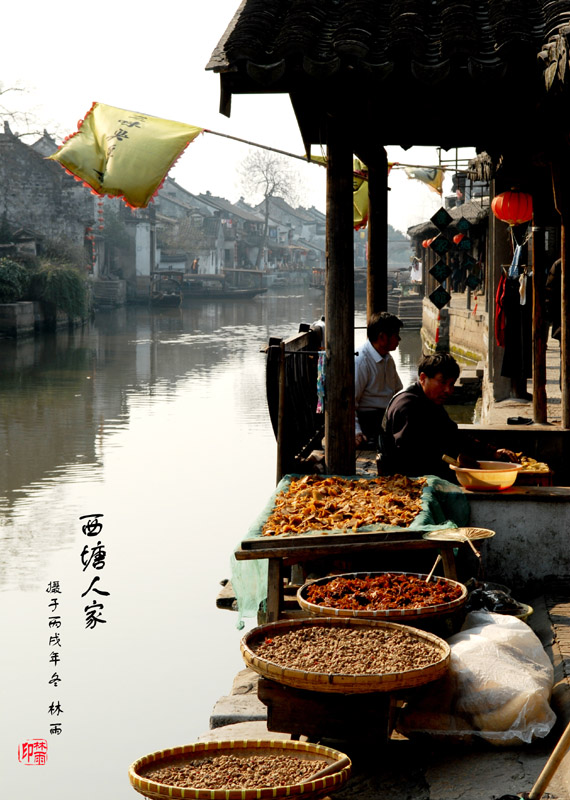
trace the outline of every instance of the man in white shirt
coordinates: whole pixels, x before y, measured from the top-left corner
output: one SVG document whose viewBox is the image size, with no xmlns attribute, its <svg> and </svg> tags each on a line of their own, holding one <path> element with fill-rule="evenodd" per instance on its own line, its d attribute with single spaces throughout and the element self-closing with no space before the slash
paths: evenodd
<svg viewBox="0 0 570 800">
<path fill-rule="evenodd" d="M 372 315 L 367 326 L 367 341 L 360 349 L 355 358 L 355 404 L 356 410 L 355 431 L 357 448 L 366 441 L 377 447 L 383 415 L 393 395 L 402 389 L 403 385 L 397 373 L 395 363 L 390 353 L 398 347 L 400 339 L 399 333 L 403 323 L 398 317 L 387 312 L 380 312 Z"/>
</svg>

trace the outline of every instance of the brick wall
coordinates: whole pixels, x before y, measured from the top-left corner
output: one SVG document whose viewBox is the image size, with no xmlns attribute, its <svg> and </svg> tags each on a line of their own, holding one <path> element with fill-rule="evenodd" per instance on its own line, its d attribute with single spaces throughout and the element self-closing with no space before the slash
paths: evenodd
<svg viewBox="0 0 570 800">
<path fill-rule="evenodd" d="M 86 227 L 94 224 L 95 214 L 94 198 L 90 191 L 64 172 L 61 166 L 46 159 L 11 133 L 9 129 L 0 134 L 0 214 L 6 213 L 8 221 L 13 229 L 27 228 L 49 239 L 68 238 L 72 244 L 83 246 Z"/>
</svg>

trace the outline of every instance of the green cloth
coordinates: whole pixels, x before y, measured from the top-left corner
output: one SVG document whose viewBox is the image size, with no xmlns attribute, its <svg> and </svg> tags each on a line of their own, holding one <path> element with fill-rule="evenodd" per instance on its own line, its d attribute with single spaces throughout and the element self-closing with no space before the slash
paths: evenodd
<svg viewBox="0 0 570 800">
<path fill-rule="evenodd" d="M 427 483 L 422 493 L 422 508 L 408 528 L 398 526 L 379 524 L 359 527 L 357 532 L 382 531 L 399 531 L 424 532 L 440 529 L 462 527 L 468 524 L 470 511 L 467 497 L 461 488 L 435 476 L 427 476 Z M 238 628 L 244 628 L 243 617 L 256 617 L 260 608 L 264 611 L 267 597 L 267 585 L 268 563 L 267 559 L 238 561 L 232 553 L 231 562 L 231 579 L 238 606 Z M 288 488 L 292 480 L 305 476 L 289 474 L 283 477 L 272 494 L 265 507 L 253 522 L 244 538 L 248 539 L 261 537 L 261 530 L 274 508 L 277 495 Z M 339 476 L 349 480 L 376 480 L 357 476 Z M 328 534 L 344 532 L 340 530 L 334 531 L 328 530 Z M 320 532 L 314 529 L 311 534 Z"/>
</svg>

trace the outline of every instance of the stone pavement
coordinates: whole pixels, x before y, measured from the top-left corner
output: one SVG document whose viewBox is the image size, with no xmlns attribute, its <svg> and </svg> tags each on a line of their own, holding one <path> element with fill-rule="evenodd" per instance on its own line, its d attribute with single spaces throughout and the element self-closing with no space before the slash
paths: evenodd
<svg viewBox="0 0 570 800">
<path fill-rule="evenodd" d="M 547 422 L 555 425 L 561 422 L 560 360 L 560 349 L 559 342 L 550 337 L 547 344 L 546 361 Z M 532 419 L 533 413 L 532 400 L 522 400 L 511 398 L 494 403 L 490 413 L 490 424 L 507 424 L 507 417 L 522 416 Z M 532 381 L 528 381 L 528 390 L 532 393 Z"/>
<path fill-rule="evenodd" d="M 546 387 L 548 404 L 547 411 L 548 422 L 553 424 L 560 423 L 561 415 L 560 366 L 560 346 L 558 341 L 549 336 L 547 344 L 547 351 L 546 355 L 547 367 Z M 532 417 L 532 401 L 527 401 L 510 398 L 506 400 L 495 403 L 491 411 L 491 417 L 490 424 L 506 424 L 507 417 L 516 416 Z M 468 296 L 468 292 L 462 293 L 453 293 L 450 303 L 451 308 L 473 308 L 477 301 L 474 295 Z M 528 391 L 532 394 L 532 381 L 528 380 Z M 462 370 L 462 374 L 469 373 L 469 370 Z"/>
</svg>

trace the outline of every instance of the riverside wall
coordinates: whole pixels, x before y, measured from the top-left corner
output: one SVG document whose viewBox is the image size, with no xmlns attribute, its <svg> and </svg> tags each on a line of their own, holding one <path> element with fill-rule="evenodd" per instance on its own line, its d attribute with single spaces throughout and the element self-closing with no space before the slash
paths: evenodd
<svg viewBox="0 0 570 800">
<path fill-rule="evenodd" d="M 421 333 L 425 351 L 447 350 L 453 354 L 461 363 L 475 366 L 482 362 L 486 363 L 489 344 L 488 325 L 488 314 L 483 310 L 479 310 L 475 304 L 472 309 L 466 307 L 466 295 L 454 295 L 450 306 L 438 310 L 428 298 L 423 299 L 423 321 Z"/>
<path fill-rule="evenodd" d="M 77 327 L 83 324 L 87 319 L 73 318 L 61 311 L 56 310 L 48 304 L 30 301 L 23 301 L 15 303 L 0 304 L 0 338 L 23 338 L 34 335 L 40 331 L 53 330 L 69 327 Z"/>
</svg>

